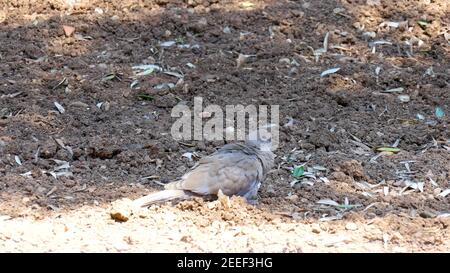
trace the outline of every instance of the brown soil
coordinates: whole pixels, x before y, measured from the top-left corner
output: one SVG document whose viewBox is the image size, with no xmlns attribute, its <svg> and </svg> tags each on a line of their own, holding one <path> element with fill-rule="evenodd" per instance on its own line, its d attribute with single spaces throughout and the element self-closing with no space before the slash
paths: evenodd
<svg viewBox="0 0 450 273">
<path fill-rule="evenodd" d="M 279 1 L 217 1 L 212 0 L 104 1 L 47 1 L 0 1 L 0 251 L 244 251 L 308 252 L 377 251 L 448 251 L 450 239 L 449 229 L 450 195 L 440 196 L 450 185 L 450 43 L 444 33 L 450 34 L 450 4 L 446 1 L 367 1 L 363 0 Z M 194 151 L 201 155 L 211 153 L 224 142 L 174 142 L 170 135 L 172 107 L 181 101 L 191 106 L 195 95 L 203 97 L 205 105 L 280 104 L 281 124 L 281 146 L 277 151 L 277 167 L 269 175 L 260 192 L 260 203 L 254 208 L 238 198 L 208 202 L 193 200 L 173 206 L 168 204 L 130 213 L 126 222 L 115 222 L 109 214 L 116 204 L 161 189 L 157 182 L 167 182 L 178 178 L 194 164 L 181 154 Z M 185 78 L 172 89 L 153 88 L 162 83 L 177 83 L 177 78 L 157 72 L 141 78 L 138 87 L 130 88 L 133 77 L 132 65 L 157 63 L 165 68 L 183 72 Z M 304 163 L 315 171 L 317 179 L 305 178 L 294 184 L 290 168 Z M 329 35 L 328 51 L 316 61 L 312 51 L 321 48 L 327 31 Z M 324 198 L 359 206 L 342 208 L 316 203 Z M 375 148 L 390 146 L 397 142 L 400 152 L 393 154 L 378 153 Z M 63 176 L 54 177 L 50 172 L 62 164 L 69 161 L 70 166 Z M 239 54 L 255 55 L 238 67 L 235 62 Z M 320 78 L 321 72 L 334 67 L 342 68 L 336 73 Z M 406 186 L 408 182 L 423 183 L 423 191 Z M 62 25 L 75 27 L 74 35 L 65 35 Z M 178 44 L 161 48 L 160 42 L 173 40 Z M 438 106 L 446 113 L 441 119 L 434 114 Z M 372 51 L 374 41 L 388 41 L 392 44 L 379 45 Z M 382 22 L 402 22 L 396 27 L 383 26 Z M 397 95 L 409 95 L 410 102 L 401 102 Z M 57 111 L 54 101 L 66 108 L 64 114 Z M 383 91 L 403 87 L 401 94 Z M 142 100 L 141 94 L 151 96 L 152 100 Z M 180 44 L 190 44 L 190 48 L 179 48 Z"/>
</svg>

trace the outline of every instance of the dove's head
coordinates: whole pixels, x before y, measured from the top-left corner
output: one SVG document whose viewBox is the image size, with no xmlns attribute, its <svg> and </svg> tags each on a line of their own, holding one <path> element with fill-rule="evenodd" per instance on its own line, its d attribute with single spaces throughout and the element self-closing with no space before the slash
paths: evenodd
<svg viewBox="0 0 450 273">
<path fill-rule="evenodd" d="M 249 132 L 246 142 L 248 144 L 254 146 L 258 148 L 262 151 L 272 151 L 276 148 L 273 144 L 278 144 L 278 126 L 274 124 L 268 124 L 260 127 L 256 130 Z"/>
</svg>

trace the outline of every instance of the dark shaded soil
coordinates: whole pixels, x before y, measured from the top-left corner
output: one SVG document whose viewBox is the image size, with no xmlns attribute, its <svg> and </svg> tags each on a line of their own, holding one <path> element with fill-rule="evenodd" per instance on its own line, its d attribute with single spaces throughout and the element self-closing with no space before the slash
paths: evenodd
<svg viewBox="0 0 450 273">
<path fill-rule="evenodd" d="M 449 196 L 438 195 L 450 186 L 450 45 L 444 33 L 450 33 L 450 5 L 445 1 L 388 1 L 380 1 L 381 5 L 370 5 L 363 1 L 212 1 L 80 1 L 72 7 L 62 1 L 43 1 L 31 4 L 19 0 L 0 2 L 0 216 L 44 218 L 90 206 L 106 208 L 110 202 L 123 198 L 135 198 L 161 187 L 155 181 L 164 183 L 178 178 L 195 163 L 180 155 L 191 151 L 206 156 L 225 142 L 176 142 L 171 138 L 170 129 L 175 119 L 170 116 L 172 107 L 181 102 L 191 107 L 195 96 L 203 97 L 204 105 L 267 104 L 280 106 L 281 146 L 277 151 L 277 168 L 272 171 L 261 188 L 258 214 L 253 223 L 259 225 L 275 217 L 308 225 L 323 217 L 356 218 L 360 221 L 386 221 L 385 226 L 393 221 L 399 224 L 403 251 L 443 250 L 448 236 L 448 218 L 433 219 L 450 211 Z M 134 76 L 131 66 L 154 63 L 168 70 L 183 72 L 184 80 L 158 72 L 139 78 L 139 84 L 131 89 Z M 307 167 L 321 166 L 315 169 L 317 179 L 305 178 L 292 186 L 291 168 L 304 163 Z M 432 242 L 423 234 L 412 240 L 402 228 L 420 230 L 425 225 L 437 228 L 442 236 Z M 316 203 L 324 198 L 361 206 L 345 210 Z M 64 176 L 54 177 L 49 173 L 62 164 L 59 160 L 69 162 L 70 166 Z M 390 146 L 397 142 L 400 153 L 380 155 L 376 148 Z M 328 50 L 316 60 L 313 51 L 322 47 L 325 34 L 329 33 Z M 236 60 L 240 54 L 255 55 L 238 67 Z M 320 77 L 321 71 L 340 66 L 338 73 Z M 74 26 L 75 33 L 67 38 L 62 25 Z M 208 220 L 215 217 L 197 213 L 191 206 L 192 215 Z M 423 190 L 405 187 L 410 183 L 423 183 Z M 163 82 L 177 84 L 172 88 L 154 88 Z M 379 26 L 384 22 L 401 22 L 398 27 Z M 170 211 L 183 214 L 182 207 L 163 207 Z M 159 46 L 164 41 L 176 41 L 175 45 L 168 47 Z M 446 115 L 440 118 L 434 113 L 439 106 Z M 401 102 L 397 95 L 409 95 L 409 102 Z M 399 87 L 404 88 L 401 93 L 384 92 Z M 64 113 L 59 112 L 54 101 L 66 108 Z M 214 252 L 213 246 L 196 249 Z M 236 221 L 233 215 L 219 221 Z M 310 251 L 324 251 L 319 244 Z M 373 46 L 376 41 L 389 41 L 385 44 Z M 152 100 L 142 100 L 142 94 L 150 96 Z M 283 250 L 296 251 L 296 245 Z M 232 248 L 247 252 L 251 248 Z M 271 249 L 255 247 L 257 251 Z M 97 251 L 115 250 L 102 248 Z"/>
</svg>

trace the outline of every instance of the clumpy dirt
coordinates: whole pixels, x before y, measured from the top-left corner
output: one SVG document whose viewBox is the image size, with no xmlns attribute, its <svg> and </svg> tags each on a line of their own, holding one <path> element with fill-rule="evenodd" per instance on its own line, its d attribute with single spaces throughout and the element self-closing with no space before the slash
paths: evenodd
<svg viewBox="0 0 450 273">
<path fill-rule="evenodd" d="M 450 4 L 446 1 L 325 0 L 321 1 L 215 1 L 211 0 L 121 1 L 4 1 L 0 2 L 0 251 L 124 251 L 128 252 L 187 251 L 297 252 L 448 251 L 449 245 L 450 181 L 450 40 Z M 128 215 L 120 221 L 112 219 L 111 214 L 117 204 L 163 188 L 159 185 L 176 179 L 195 164 L 181 155 L 195 151 L 200 157 L 210 153 L 225 142 L 191 141 L 176 142 L 170 137 L 172 107 L 180 103 L 192 106 L 196 96 L 204 98 L 204 105 L 268 104 L 280 106 L 280 146 L 276 151 L 276 167 L 269 174 L 260 191 L 259 203 L 256 207 L 248 205 L 238 198 L 208 202 L 197 200 L 155 206 Z M 132 67 L 140 64 L 157 64 L 166 70 L 181 73 L 183 78 L 158 72 L 139 77 L 137 86 Z M 295 179 L 291 173 L 293 167 L 302 164 L 311 176 Z M 395 153 L 380 152 L 376 148 L 393 146 L 400 150 Z M 323 70 L 340 67 L 336 73 L 321 77 Z M 74 27 L 75 33 L 67 36 L 62 25 Z M 239 54 L 253 55 L 237 65 Z M 327 52 L 320 49 L 328 32 Z M 164 47 L 161 43 L 174 40 L 175 45 Z M 54 102 L 64 107 L 60 112 Z"/>
</svg>

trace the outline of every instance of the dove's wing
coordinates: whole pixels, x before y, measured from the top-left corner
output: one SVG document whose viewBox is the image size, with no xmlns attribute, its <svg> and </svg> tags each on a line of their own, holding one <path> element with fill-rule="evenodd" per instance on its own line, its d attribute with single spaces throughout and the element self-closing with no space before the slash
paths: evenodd
<svg viewBox="0 0 450 273">
<path fill-rule="evenodd" d="M 171 189 L 186 190 L 203 195 L 217 194 L 220 189 L 226 195 L 244 195 L 255 187 L 264 177 L 263 171 L 263 167 L 259 158 L 255 155 L 248 154 L 239 149 L 234 149 L 233 151 L 227 150 L 220 150 L 210 156 L 205 157 L 200 160 L 198 165 L 191 171 L 183 176 L 181 180 L 173 183 L 167 184 L 165 189 Z"/>
</svg>

